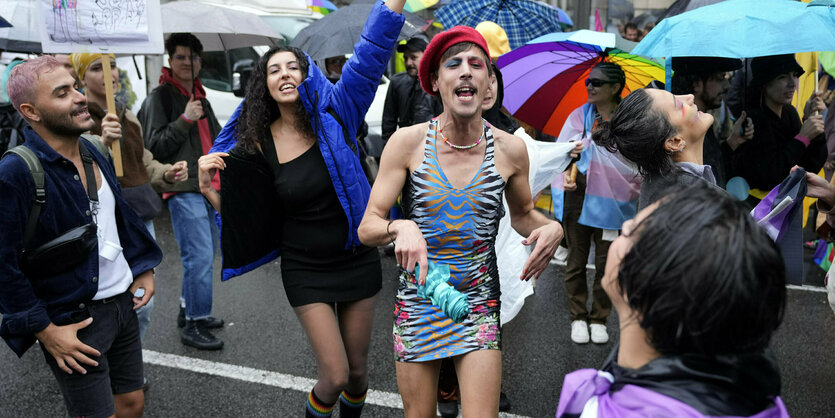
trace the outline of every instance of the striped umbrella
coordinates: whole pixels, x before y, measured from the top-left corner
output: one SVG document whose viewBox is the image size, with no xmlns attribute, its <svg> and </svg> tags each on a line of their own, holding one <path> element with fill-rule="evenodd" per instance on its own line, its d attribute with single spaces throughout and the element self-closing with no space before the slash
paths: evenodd
<svg viewBox="0 0 835 418">
<path fill-rule="evenodd" d="M 621 66 L 626 76 L 626 85 L 623 90 L 623 96 L 636 89 L 644 87 L 653 80 L 664 80 L 664 69 L 662 65 L 649 59 L 631 54 L 616 47 L 615 34 L 581 30 L 576 32 L 556 33 L 536 38 L 523 47 L 511 51 L 501 56 L 497 63 L 503 75 L 504 87 L 504 107 L 515 117 L 552 136 L 558 136 L 569 113 L 587 101 L 587 91 L 584 83 L 594 65 L 602 61 L 612 62 Z"/>
<path fill-rule="evenodd" d="M 451 28 L 457 25 L 473 27 L 484 21 L 493 21 L 506 31 L 511 48 L 519 48 L 529 41 L 537 37 L 548 33 L 561 31 L 563 25 L 574 25 L 566 13 L 558 8 L 540 2 L 529 0 L 457 0 L 442 7 L 435 11 L 435 17 L 442 23 L 445 28 Z"/>
</svg>

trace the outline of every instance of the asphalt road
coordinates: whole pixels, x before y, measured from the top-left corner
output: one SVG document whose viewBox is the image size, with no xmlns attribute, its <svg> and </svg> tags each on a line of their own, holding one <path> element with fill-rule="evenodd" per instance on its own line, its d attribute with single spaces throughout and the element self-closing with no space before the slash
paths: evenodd
<svg viewBox="0 0 835 418">
<path fill-rule="evenodd" d="M 157 273 L 156 305 L 145 343 L 146 374 L 151 383 L 146 399 L 145 415 L 151 417 L 253 416 L 258 417 L 302 417 L 306 393 L 316 376 L 315 363 L 302 329 L 286 299 L 280 279 L 278 263 L 272 263 L 244 276 L 223 283 L 216 279 L 213 315 L 226 319 L 227 325 L 215 334 L 225 341 L 224 350 L 205 352 L 182 346 L 175 323 L 182 268 L 168 218 L 164 215 L 156 221 L 158 240 L 166 256 Z M 612 342 L 605 345 L 574 345 L 569 338 L 569 319 L 565 302 L 562 267 L 551 265 L 537 284 L 536 293 L 528 298 L 520 314 L 504 328 L 504 361 L 503 388 L 512 402 L 511 414 L 534 417 L 550 417 L 554 415 L 564 374 L 579 368 L 600 366 L 612 347 Z M 826 303 L 826 293 L 791 289 L 786 317 L 772 344 L 780 362 L 783 379 L 782 395 L 792 417 L 835 417 L 835 398 L 832 393 L 835 376 L 835 316 Z M 8 349 L 0 348 L 0 418 L 57 417 L 65 413 L 60 393 L 38 347 L 34 346 L 20 360 Z M 396 408 L 398 400 L 391 339 L 392 303 L 396 288 L 393 257 L 383 257 L 384 285 L 378 297 L 369 364 L 373 404 L 366 406 L 365 417 L 402 416 L 402 410 Z M 617 327 L 610 322 L 611 341 L 616 340 Z"/>
</svg>

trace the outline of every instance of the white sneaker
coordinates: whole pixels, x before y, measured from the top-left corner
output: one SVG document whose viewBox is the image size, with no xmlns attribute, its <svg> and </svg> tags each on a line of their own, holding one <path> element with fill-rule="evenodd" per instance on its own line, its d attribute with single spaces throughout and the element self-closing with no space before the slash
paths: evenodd
<svg viewBox="0 0 835 418">
<path fill-rule="evenodd" d="M 571 340 L 575 343 L 580 344 L 584 344 L 589 342 L 589 329 L 586 321 L 580 320 L 576 320 L 571 322 Z"/>
<path fill-rule="evenodd" d="M 598 344 L 604 344 L 608 342 L 609 338 L 607 333 L 606 326 L 602 324 L 590 324 L 591 336 L 591 342 Z"/>
</svg>

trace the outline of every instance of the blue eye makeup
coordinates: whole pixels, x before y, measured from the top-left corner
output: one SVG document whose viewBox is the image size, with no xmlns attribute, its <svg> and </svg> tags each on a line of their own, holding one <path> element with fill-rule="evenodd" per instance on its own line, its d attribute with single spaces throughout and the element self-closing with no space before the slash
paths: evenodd
<svg viewBox="0 0 835 418">
<path fill-rule="evenodd" d="M 453 58 L 444 63 L 444 67 L 447 68 L 452 68 L 457 66 L 461 64 L 462 60 L 458 58 Z"/>
</svg>

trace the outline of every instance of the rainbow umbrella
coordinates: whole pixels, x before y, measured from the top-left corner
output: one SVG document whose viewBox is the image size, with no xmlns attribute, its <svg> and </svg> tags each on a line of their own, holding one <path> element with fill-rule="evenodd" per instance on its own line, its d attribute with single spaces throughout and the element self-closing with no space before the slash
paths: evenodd
<svg viewBox="0 0 835 418">
<path fill-rule="evenodd" d="M 662 65 L 649 59 L 631 54 L 622 49 L 616 48 L 615 34 L 583 30 L 573 32 L 557 33 L 542 36 L 531 41 L 523 47 L 511 51 L 501 56 L 497 63 L 502 73 L 504 82 L 504 106 L 512 115 L 539 130 L 553 136 L 558 136 L 568 115 L 587 101 L 587 94 L 585 82 L 592 67 L 603 60 L 621 65 L 626 75 L 626 83 L 622 95 L 626 95 L 633 90 L 644 87 L 654 80 L 663 81 L 665 73 Z"/>
<path fill-rule="evenodd" d="M 338 7 L 331 2 L 327 0 L 306 0 L 307 6 L 309 8 L 313 11 L 321 14 L 326 15 L 333 11 L 337 10 Z"/>
</svg>

